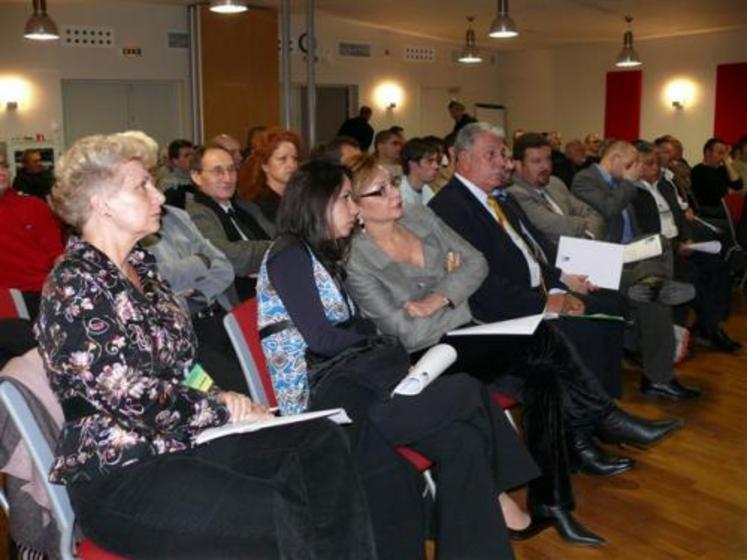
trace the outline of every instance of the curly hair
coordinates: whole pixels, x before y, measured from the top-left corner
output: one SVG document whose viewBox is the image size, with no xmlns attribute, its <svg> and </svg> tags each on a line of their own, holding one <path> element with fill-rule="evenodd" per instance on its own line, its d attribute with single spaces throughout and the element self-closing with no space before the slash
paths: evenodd
<svg viewBox="0 0 747 560">
<path fill-rule="evenodd" d="M 133 160 L 141 162 L 146 169 L 153 167 L 157 160 L 157 143 L 143 133 L 133 131 L 106 135 L 92 135 L 76 141 L 60 158 L 55 167 L 56 182 L 51 192 L 51 205 L 56 214 L 65 222 L 79 232 L 90 216 L 92 196 L 100 192 L 115 192 L 122 184 L 123 178 L 120 174 L 120 169 L 123 164 Z"/>
<path fill-rule="evenodd" d="M 238 180 L 238 193 L 240 198 L 250 201 L 268 194 L 271 189 L 268 184 L 266 174 L 262 168 L 269 160 L 281 143 L 288 142 L 294 145 L 300 160 L 302 148 L 301 138 L 294 132 L 285 128 L 273 127 L 262 132 L 255 136 L 251 150 L 251 156 L 241 167 Z"/>
</svg>

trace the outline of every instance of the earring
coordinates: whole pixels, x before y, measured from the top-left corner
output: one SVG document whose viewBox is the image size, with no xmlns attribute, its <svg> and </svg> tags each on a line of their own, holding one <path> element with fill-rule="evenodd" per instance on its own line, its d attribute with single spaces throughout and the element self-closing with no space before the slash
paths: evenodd
<svg viewBox="0 0 747 560">
<path fill-rule="evenodd" d="M 365 223 L 360 213 L 356 216 L 357 223 L 360 229 L 365 230 Z"/>
</svg>

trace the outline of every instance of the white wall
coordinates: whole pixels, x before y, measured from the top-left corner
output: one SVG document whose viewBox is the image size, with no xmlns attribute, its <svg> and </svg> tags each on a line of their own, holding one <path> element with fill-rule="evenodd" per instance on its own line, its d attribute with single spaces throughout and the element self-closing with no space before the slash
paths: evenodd
<svg viewBox="0 0 747 560">
<path fill-rule="evenodd" d="M 0 85 L 7 79 L 21 80 L 26 90 L 16 111 L 7 111 L 4 103 L 0 103 L 0 142 L 16 137 L 33 136 L 40 133 L 50 140 L 63 139 L 62 96 L 61 81 L 66 79 L 159 80 L 176 80 L 182 84 L 181 108 L 186 136 L 191 136 L 191 123 L 189 119 L 189 58 L 187 49 L 169 49 L 166 35 L 170 31 L 186 32 L 187 28 L 186 7 L 131 3 L 82 3 L 58 1 L 49 3 L 48 10 L 62 32 L 62 25 L 83 25 L 110 26 L 114 28 L 116 49 L 65 47 L 61 41 L 45 42 L 29 41 L 22 37 L 25 22 L 30 13 L 30 2 L 0 4 Z M 121 53 L 122 46 L 142 48 L 143 56 L 138 58 L 125 58 Z M 0 90 L 0 102 L 4 94 Z"/>
<path fill-rule="evenodd" d="M 702 144 L 713 132 L 716 68 L 719 63 L 747 62 L 747 28 L 733 30 L 643 41 L 636 40 L 636 47 L 643 62 L 643 86 L 641 124 L 641 136 L 649 139 L 670 132 L 682 140 L 689 160 L 698 161 Z M 500 56 L 499 79 L 511 112 L 510 127 L 542 131 L 558 129 L 566 140 L 593 132 L 603 133 L 606 71 L 615 70 L 614 61 L 620 47 L 617 42 L 504 54 Z M 675 110 L 664 96 L 666 85 L 675 79 L 687 79 L 694 87 L 694 96 L 682 110 Z"/>
<path fill-rule="evenodd" d="M 319 61 L 316 68 L 317 84 L 358 85 L 360 104 L 370 105 L 374 111 L 371 123 L 376 131 L 397 124 L 404 127 L 407 137 L 428 134 L 446 135 L 454 123 L 448 116 L 445 102 L 437 119 L 421 113 L 421 91 L 436 88 L 450 89 L 450 96 L 464 100 L 470 111 L 472 103 L 479 102 L 501 103 L 496 64 L 490 61 L 491 52 L 483 52 L 485 60 L 482 64 L 470 66 L 452 62 L 451 52 L 462 48 L 459 44 L 435 41 L 362 25 L 319 12 L 316 18 L 316 33 L 319 43 Z M 375 89 L 383 82 L 394 82 L 402 87 L 403 99 L 394 110 L 387 111 L 375 97 Z M 336 54 L 338 41 L 372 44 L 372 57 L 359 59 L 340 57 Z M 432 62 L 409 62 L 404 60 L 404 50 L 406 46 L 436 47 L 436 60 Z M 296 49 L 292 54 L 292 78 L 294 83 L 304 83 L 306 78 L 305 58 Z M 293 16 L 292 21 L 292 37 L 297 38 L 304 30 L 303 16 Z M 428 122 L 434 123 L 430 128 Z"/>
</svg>

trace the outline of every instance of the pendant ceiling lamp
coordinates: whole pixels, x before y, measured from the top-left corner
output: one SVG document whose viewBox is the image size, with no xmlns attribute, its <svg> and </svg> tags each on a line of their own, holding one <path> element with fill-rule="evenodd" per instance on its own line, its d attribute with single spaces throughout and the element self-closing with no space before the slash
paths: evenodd
<svg viewBox="0 0 747 560">
<path fill-rule="evenodd" d="M 480 55 L 476 45 L 475 33 L 472 27 L 472 24 L 475 18 L 472 16 L 467 16 L 468 24 L 468 28 L 466 32 L 466 36 L 465 45 L 462 50 L 460 57 L 458 58 L 458 62 L 465 64 L 474 64 L 481 63 L 483 59 Z"/>
<path fill-rule="evenodd" d="M 633 34 L 631 24 L 634 19 L 630 16 L 626 16 L 625 18 L 628 28 L 624 34 L 623 41 L 623 47 L 617 58 L 616 65 L 618 67 L 636 67 L 642 65 L 640 58 L 633 45 Z"/>
<path fill-rule="evenodd" d="M 508 0 L 498 0 L 498 7 L 497 14 L 491 25 L 488 35 L 492 38 L 510 38 L 518 36 L 517 26 L 509 14 Z"/>
<path fill-rule="evenodd" d="M 46 9 L 46 0 L 33 0 L 33 13 L 26 23 L 25 28 L 24 37 L 28 39 L 44 41 L 60 39 L 56 24 L 47 14 Z"/>
<path fill-rule="evenodd" d="M 248 8 L 244 2 L 240 0 L 211 0 L 210 5 L 210 11 L 223 14 L 235 14 L 244 12 L 248 10 Z"/>
</svg>

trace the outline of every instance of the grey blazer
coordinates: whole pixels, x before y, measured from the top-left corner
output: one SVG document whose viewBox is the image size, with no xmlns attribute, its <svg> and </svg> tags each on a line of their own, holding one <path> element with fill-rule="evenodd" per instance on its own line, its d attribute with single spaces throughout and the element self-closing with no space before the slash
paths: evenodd
<svg viewBox="0 0 747 560">
<path fill-rule="evenodd" d="M 265 251 L 271 246 L 271 241 L 261 240 L 246 240 L 232 241 L 228 239 L 220 219 L 212 209 L 191 199 L 186 202 L 186 210 L 192 220 L 204 237 L 210 241 L 229 259 L 237 276 L 246 276 L 258 273 Z M 248 212 L 245 201 L 234 201 L 236 205 L 241 206 Z"/>
<path fill-rule="evenodd" d="M 577 173 L 574 177 L 572 188 L 572 193 L 600 213 L 605 220 L 607 232 L 605 240 L 617 243 L 621 242 L 623 231 L 623 210 L 627 209 L 632 222 L 634 222 L 634 211 L 630 204 L 637 191 L 636 184 L 623 179 L 617 188 L 612 189 L 608 186 L 596 165 L 592 166 Z M 632 227 L 635 231 L 635 223 Z"/>
<path fill-rule="evenodd" d="M 178 295 L 195 290 L 204 295 L 208 303 L 212 303 L 216 298 L 231 288 L 234 280 L 234 271 L 226 256 L 201 234 L 185 211 L 172 206 L 166 206 L 162 219 L 159 234 L 146 237 L 141 243 L 156 259 L 159 273 L 170 285 L 173 291 Z M 206 267 L 205 262 L 196 254 L 203 254 L 210 262 L 210 268 Z"/>
<path fill-rule="evenodd" d="M 541 195 L 540 190 L 515 177 L 514 183 L 508 190 L 520 205 L 532 223 L 545 234 L 548 239 L 557 245 L 560 236 L 584 237 L 587 231 L 591 233 L 595 239 L 604 240 L 606 233 L 605 222 L 601 215 L 590 206 L 572 194 L 559 178 L 551 176 L 549 183 L 543 188 L 549 196 L 563 211 L 563 215 L 557 214 Z"/>
<path fill-rule="evenodd" d="M 425 268 L 392 261 L 363 230 L 353 237 L 351 254 L 347 266 L 347 288 L 363 314 L 373 320 L 381 332 L 397 336 L 410 352 L 426 348 L 438 342 L 448 331 L 471 321 L 468 299 L 482 283 L 488 272 L 487 262 L 481 254 L 439 219 L 427 206 L 409 207 L 400 223 L 422 240 L 425 262 Z M 454 307 L 446 307 L 426 318 L 413 318 L 403 308 L 405 302 L 423 298 L 432 293 L 442 294 L 452 302 Z M 462 263 L 456 271 L 446 272 L 447 255 L 449 251 L 460 254 Z"/>
</svg>

